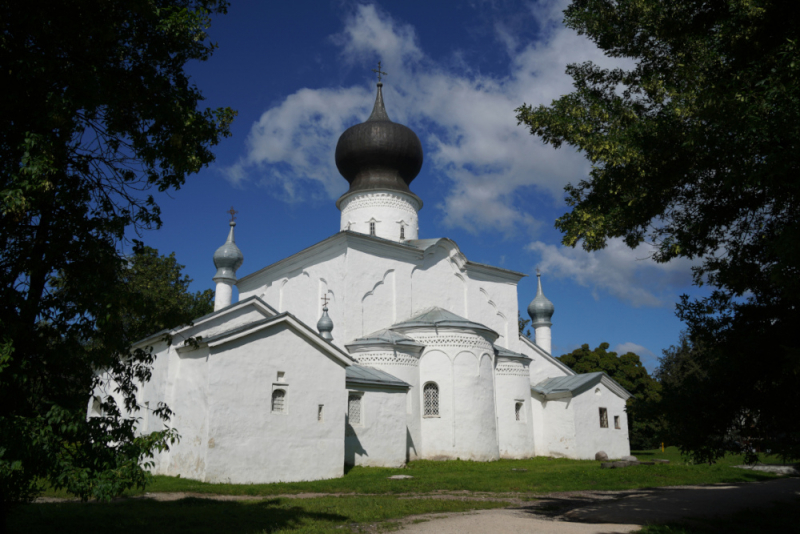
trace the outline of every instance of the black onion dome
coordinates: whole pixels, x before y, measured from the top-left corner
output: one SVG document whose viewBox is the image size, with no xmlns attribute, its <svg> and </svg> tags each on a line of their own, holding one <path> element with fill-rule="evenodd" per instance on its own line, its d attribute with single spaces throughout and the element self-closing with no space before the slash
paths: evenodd
<svg viewBox="0 0 800 534">
<path fill-rule="evenodd" d="M 374 189 L 388 189 L 409 192 L 409 185 L 420 172 L 423 161 L 423 153 L 421 143 L 416 134 L 408 127 L 391 121 L 385 110 L 382 94 L 382 83 L 378 83 L 377 95 L 373 111 L 367 121 L 348 128 L 339 138 L 335 154 L 336 165 L 340 173 L 350 184 L 349 192 Z"/>
</svg>

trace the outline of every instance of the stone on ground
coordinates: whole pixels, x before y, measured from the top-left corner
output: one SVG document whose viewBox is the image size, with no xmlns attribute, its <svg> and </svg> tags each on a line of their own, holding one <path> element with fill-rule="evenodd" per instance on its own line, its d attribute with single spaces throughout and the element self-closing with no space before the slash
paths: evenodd
<svg viewBox="0 0 800 534">
<path fill-rule="evenodd" d="M 608 459 L 608 455 L 603 451 L 598 451 L 595 455 L 595 460 L 598 461 L 607 461 Z"/>
</svg>

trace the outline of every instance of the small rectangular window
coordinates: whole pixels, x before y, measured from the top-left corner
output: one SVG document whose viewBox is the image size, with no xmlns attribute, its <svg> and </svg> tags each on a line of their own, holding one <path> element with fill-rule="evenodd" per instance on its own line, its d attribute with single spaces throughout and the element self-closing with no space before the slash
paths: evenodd
<svg viewBox="0 0 800 534">
<path fill-rule="evenodd" d="M 615 429 L 619 429 L 621 428 L 620 423 L 620 416 L 614 416 L 614 425 Z"/>
<path fill-rule="evenodd" d="M 608 420 L 607 409 L 603 407 L 599 408 L 600 423 L 600 427 L 603 428 L 608 428 Z"/>
<path fill-rule="evenodd" d="M 401 226 L 400 229 L 400 239 L 402 240 L 406 239 L 405 238 L 404 226 Z"/>
<path fill-rule="evenodd" d="M 319 406 L 318 404 L 318 411 L 317 418 L 318 422 L 322 422 L 323 420 L 323 409 L 324 405 L 320 404 Z"/>
<path fill-rule="evenodd" d="M 285 372 L 281 371 L 278 371 L 277 374 L 277 382 L 284 382 Z"/>
<path fill-rule="evenodd" d="M 348 423 L 352 426 L 360 425 L 362 420 L 361 415 L 361 395 L 350 395 L 348 399 Z"/>
<path fill-rule="evenodd" d="M 369 225 L 370 235 L 374 236 L 375 234 L 376 236 L 376 229 L 375 222 L 370 222 Z"/>
<path fill-rule="evenodd" d="M 522 421 L 522 415 L 523 402 L 519 401 L 515 403 L 515 420 L 518 421 Z"/>
</svg>

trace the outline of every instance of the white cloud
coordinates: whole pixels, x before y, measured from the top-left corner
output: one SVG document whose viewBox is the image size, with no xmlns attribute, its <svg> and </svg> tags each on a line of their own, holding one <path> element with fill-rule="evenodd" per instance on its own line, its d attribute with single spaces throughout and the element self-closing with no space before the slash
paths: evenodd
<svg viewBox="0 0 800 534">
<path fill-rule="evenodd" d="M 624 342 L 626 343 L 617 344 L 613 349 L 619 356 L 627 353 L 632 352 L 640 356 L 640 359 L 644 362 L 645 360 L 652 361 L 658 360 L 653 352 L 641 345 L 631 342 Z"/>
<path fill-rule="evenodd" d="M 651 307 L 673 305 L 676 299 L 675 289 L 689 287 L 692 281 L 691 272 L 692 261 L 685 259 L 677 259 L 665 264 L 657 263 L 650 259 L 652 249 L 651 245 L 643 244 L 635 249 L 629 249 L 621 239 L 610 239 L 605 249 L 589 253 L 580 248 L 569 248 L 536 241 L 528 245 L 527 249 L 540 253 L 539 269 L 558 278 L 568 278 L 585 287 L 591 288 L 594 298 L 599 299 L 601 292 L 606 292 L 636 307 L 646 306 Z"/>
<path fill-rule="evenodd" d="M 537 140 L 516 123 L 515 109 L 523 103 L 545 104 L 571 90 L 571 79 L 563 72 L 569 62 L 591 60 L 604 65 L 611 64 L 591 42 L 559 24 L 566 0 L 531 4 L 533 12 L 544 31 L 539 41 L 520 46 L 519 41 L 502 23 L 495 26 L 495 38 L 504 45 L 510 57 L 510 71 L 501 77 L 475 73 L 461 62 L 437 63 L 425 54 L 412 26 L 398 22 L 374 5 L 358 5 L 345 21 L 343 30 L 331 38 L 341 51 L 343 62 L 351 64 L 378 57 L 390 73 L 384 91 L 389 117 L 414 129 L 422 139 L 428 169 L 445 178 L 450 188 L 439 206 L 446 224 L 474 231 L 491 229 L 509 233 L 522 228 L 532 232 L 540 222 L 514 202 L 520 187 L 533 186 L 560 202 L 565 184 L 585 176 L 589 167 L 583 157 L 568 148 L 556 151 Z M 301 89 L 264 113 L 251 130 L 246 156 L 226 172 L 230 181 L 241 185 L 248 175 L 273 188 L 287 201 L 299 200 L 321 189 L 333 199 L 344 191 L 347 183 L 338 175 L 333 158 L 336 141 L 346 126 L 365 119 L 372 104 L 373 89 L 365 86 L 343 88 Z"/>
</svg>

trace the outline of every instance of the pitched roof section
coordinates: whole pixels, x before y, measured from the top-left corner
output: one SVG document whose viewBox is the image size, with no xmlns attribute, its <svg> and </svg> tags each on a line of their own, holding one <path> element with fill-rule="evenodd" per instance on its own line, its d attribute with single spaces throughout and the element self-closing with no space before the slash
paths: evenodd
<svg viewBox="0 0 800 534">
<path fill-rule="evenodd" d="M 494 349 L 497 356 L 515 358 L 519 358 L 523 359 L 530 360 L 531 358 L 523 354 L 512 351 L 506 348 L 500 346 L 496 344 L 493 344 Z"/>
<path fill-rule="evenodd" d="M 547 400 L 570 396 L 576 396 L 582 393 L 600 383 L 602 383 L 619 396 L 626 400 L 632 396 L 629 392 L 603 372 L 596 372 L 592 373 L 580 374 L 571 376 L 557 377 L 547 379 L 532 387 L 531 390 L 544 396 Z"/>
<path fill-rule="evenodd" d="M 544 360 L 548 362 L 570 376 L 577 375 L 572 369 L 550 354 L 523 335 L 519 335 L 519 339 L 530 348 Z"/>
<path fill-rule="evenodd" d="M 346 381 L 347 385 L 359 385 L 378 386 L 409 389 L 411 386 L 405 382 L 384 371 L 373 368 L 356 365 L 352 365 L 346 368 Z"/>
<path fill-rule="evenodd" d="M 297 333 L 316 346 L 324 353 L 345 366 L 351 366 L 355 361 L 340 348 L 322 338 L 319 333 L 287 311 L 277 315 L 240 326 L 200 341 L 201 344 L 205 344 L 211 347 L 216 347 L 280 323 L 285 323 Z"/>
<path fill-rule="evenodd" d="M 241 286 L 261 273 L 268 271 L 279 266 L 289 264 L 306 256 L 310 256 L 331 246 L 335 246 L 337 241 L 346 241 L 353 239 L 384 246 L 400 251 L 404 250 L 411 254 L 417 255 L 441 242 L 448 242 L 460 250 L 457 244 L 448 238 L 441 238 L 417 240 L 410 240 L 403 242 L 398 242 L 366 234 L 345 230 L 333 235 L 298 252 L 245 276 L 239 278 L 237 285 Z M 528 275 L 514 271 L 471 261 L 466 260 L 464 265 L 467 269 L 471 268 L 516 282 Z"/>
<path fill-rule="evenodd" d="M 421 347 L 424 346 L 411 338 L 400 333 L 387 329 L 382 329 L 359 338 L 347 344 L 346 347 L 364 345 L 387 344 L 405 346 Z"/>
<path fill-rule="evenodd" d="M 396 324 L 391 328 L 431 327 L 431 326 L 467 328 L 489 332 L 499 337 L 499 334 L 490 328 L 482 324 L 471 321 L 445 309 L 438 307 L 431 307 L 406 320 Z"/>
<path fill-rule="evenodd" d="M 173 335 L 188 328 L 199 326 L 212 318 L 230 313 L 245 306 L 250 305 L 257 307 L 265 313 L 267 317 L 277 315 L 279 312 L 257 296 L 251 296 L 218 310 L 195 319 L 194 319 L 190 325 L 183 325 L 173 328 L 164 329 L 138 341 L 131 345 L 136 346 L 148 342 L 156 340 L 156 339 L 170 333 Z"/>
</svg>

